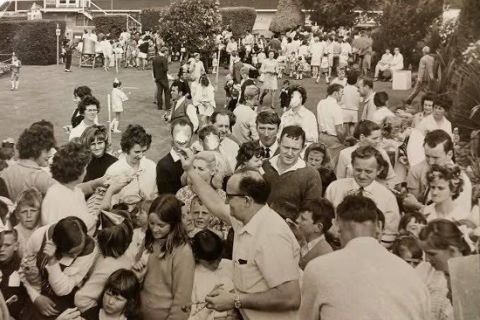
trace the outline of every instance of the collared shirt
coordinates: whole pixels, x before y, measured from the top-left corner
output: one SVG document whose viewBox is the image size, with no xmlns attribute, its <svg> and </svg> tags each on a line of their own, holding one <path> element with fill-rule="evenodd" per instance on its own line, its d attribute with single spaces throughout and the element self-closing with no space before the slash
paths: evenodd
<svg viewBox="0 0 480 320">
<path fill-rule="evenodd" d="M 298 265 L 300 254 L 300 248 L 295 237 L 285 221 L 266 204 L 251 219 L 245 226 L 237 220 L 231 218 L 232 226 L 235 234 L 232 258 L 234 262 L 234 284 L 235 290 L 241 293 L 257 293 L 266 291 L 288 282 L 298 280 L 300 276 Z M 242 317 L 247 320 L 298 319 L 297 311 L 278 312 L 274 311 L 261 311 L 246 309 L 241 309 Z"/>
<path fill-rule="evenodd" d="M 296 111 L 292 108 L 285 112 L 281 117 L 281 124 L 279 129 L 279 133 L 281 133 L 282 129 L 288 126 L 293 125 L 297 125 L 301 127 L 305 131 L 306 137 L 306 143 L 312 143 L 318 141 L 318 129 L 317 122 L 315 116 L 312 112 L 302 105 Z"/>
<path fill-rule="evenodd" d="M 391 191 L 377 181 L 373 181 L 371 184 L 363 188 L 363 196 L 368 197 L 376 203 L 378 209 L 382 211 L 385 217 L 385 225 L 382 237 L 382 242 L 389 243 L 393 241 L 398 232 L 398 227 L 400 220 L 400 213 L 396 198 Z M 325 194 L 325 198 L 332 202 L 335 208 L 341 203 L 346 196 L 355 194 L 359 191 L 360 187 L 354 178 L 344 178 L 332 182 L 328 187 Z"/>
<path fill-rule="evenodd" d="M 374 103 L 374 98 L 375 92 L 372 92 L 364 101 L 362 116 L 361 115 L 361 120 L 367 120 L 374 121 L 374 114 L 376 110 L 376 107 Z"/>
<path fill-rule="evenodd" d="M 169 153 L 170 153 L 171 156 L 174 162 L 176 162 L 180 160 L 181 158 L 179 154 L 172 148 Z"/>
<path fill-rule="evenodd" d="M 394 55 L 390 65 L 392 70 L 401 70 L 404 68 L 403 55 L 400 53 Z"/>
<path fill-rule="evenodd" d="M 301 256 L 303 257 L 308 254 L 310 250 L 311 250 L 320 242 L 326 239 L 324 235 L 321 235 L 321 236 L 307 243 L 303 246 L 301 248 Z"/>
<path fill-rule="evenodd" d="M 136 175 L 134 179 L 127 185 L 116 195 L 112 199 L 112 203 L 114 204 L 128 196 L 134 195 L 136 196 L 141 195 L 153 199 L 157 192 L 156 177 L 156 164 L 151 160 L 144 157 L 140 160 L 139 168 L 137 171 L 128 164 L 125 154 L 121 154 L 118 160 L 108 168 L 105 174 L 107 176 L 113 176 L 120 175 L 129 176 Z"/>
<path fill-rule="evenodd" d="M 437 122 L 434 118 L 432 114 L 430 114 L 422 119 L 419 124 L 418 129 L 425 135 L 429 132 L 433 131 L 434 130 L 440 129 L 446 132 L 451 136 L 453 135 L 452 126 L 450 121 L 445 117 L 444 116 L 441 122 Z"/>
<path fill-rule="evenodd" d="M 339 125 L 343 125 L 343 116 L 342 111 L 336 99 L 330 96 L 320 101 L 317 106 L 317 118 L 319 130 L 321 132 L 323 132 L 333 136 L 337 136 L 337 134 L 335 126 Z"/>
<path fill-rule="evenodd" d="M 227 137 L 226 137 L 220 142 L 219 151 L 220 153 L 227 162 L 228 166 L 229 166 L 230 172 L 233 172 L 236 166 L 236 157 L 238 153 L 239 147 L 239 146 L 236 142 L 231 139 Z"/>
<path fill-rule="evenodd" d="M 234 113 L 236 117 L 236 122 L 232 129 L 232 134 L 237 141 L 241 144 L 250 141 L 258 140 L 258 135 L 256 127 L 256 121 L 257 113 L 251 106 L 240 104 L 235 108 Z"/>
<path fill-rule="evenodd" d="M 279 167 L 278 168 L 279 155 L 277 155 L 272 157 L 271 157 L 269 161 L 271 165 L 279 174 L 280 175 L 284 174 L 288 172 L 292 172 L 297 170 L 298 169 L 304 168 L 307 166 L 306 165 L 305 161 L 300 158 L 298 158 L 297 162 L 293 165 L 281 173 Z"/>
<path fill-rule="evenodd" d="M 274 144 L 270 145 L 272 146 L 266 147 L 265 144 L 264 146 L 260 140 L 260 146 L 265 149 L 268 148 L 269 148 L 270 152 L 270 158 L 272 158 L 274 156 L 277 151 L 278 147 L 279 147 L 278 140 L 275 140 Z"/>
<path fill-rule="evenodd" d="M 384 121 L 388 118 L 393 117 L 395 117 L 395 115 L 388 107 L 384 106 L 383 107 L 377 108 L 375 112 L 373 113 L 373 117 L 372 117 L 374 122 L 380 125 L 382 125 Z"/>
<path fill-rule="evenodd" d="M 341 107 L 344 109 L 358 111 L 361 99 L 360 94 L 357 86 L 347 84 L 344 88 L 344 94 L 342 98 Z"/>
<path fill-rule="evenodd" d="M 427 287 L 413 268 L 380 245 L 376 239 L 369 237 L 359 237 L 349 241 L 343 249 L 314 259 L 307 265 L 302 282 L 302 301 L 299 313 L 302 320 L 349 320 L 353 319 L 364 320 L 382 320 L 386 319 L 403 320 L 430 320 L 430 299 Z"/>
<path fill-rule="evenodd" d="M 408 191 L 414 195 L 420 202 L 427 202 L 430 198 L 430 194 L 428 190 L 427 173 L 430 167 L 425 160 L 420 163 L 412 167 L 411 167 L 406 180 L 407 184 Z M 468 213 L 471 211 L 472 187 L 471 181 L 464 171 L 462 169 L 461 173 L 461 177 L 464 183 L 462 190 L 459 195 L 454 201 L 454 203 L 458 211 Z"/>
<path fill-rule="evenodd" d="M 192 122 L 193 126 L 194 132 L 198 129 L 199 123 L 195 107 L 194 108 L 193 104 L 190 104 L 186 106 L 186 113 L 190 121 Z M 176 109 L 183 103 L 186 98 L 184 95 L 183 97 L 182 97 L 176 101 L 175 109 Z M 173 111 L 172 109 L 172 113 L 173 115 Z"/>
<path fill-rule="evenodd" d="M 336 174 L 337 179 L 346 178 L 352 178 L 353 176 L 352 158 L 352 154 L 359 146 L 358 142 L 356 145 L 346 148 L 341 151 L 340 152 L 335 174 Z M 384 182 L 388 183 L 393 181 L 396 176 L 389 157 L 386 151 L 382 148 L 376 148 L 381 154 L 384 159 L 388 164 L 388 171 L 387 176 Z"/>
</svg>

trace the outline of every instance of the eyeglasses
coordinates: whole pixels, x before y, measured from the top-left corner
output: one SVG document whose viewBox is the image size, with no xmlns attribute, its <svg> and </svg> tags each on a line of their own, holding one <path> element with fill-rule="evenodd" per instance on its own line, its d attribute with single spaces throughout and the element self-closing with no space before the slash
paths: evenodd
<svg viewBox="0 0 480 320">
<path fill-rule="evenodd" d="M 233 194 L 226 193 L 226 200 L 229 201 L 234 197 L 246 197 L 246 195 L 244 194 L 235 194 L 231 193 Z"/>
<path fill-rule="evenodd" d="M 87 109 L 84 111 L 89 112 L 95 113 L 98 112 L 98 109 Z"/>
</svg>

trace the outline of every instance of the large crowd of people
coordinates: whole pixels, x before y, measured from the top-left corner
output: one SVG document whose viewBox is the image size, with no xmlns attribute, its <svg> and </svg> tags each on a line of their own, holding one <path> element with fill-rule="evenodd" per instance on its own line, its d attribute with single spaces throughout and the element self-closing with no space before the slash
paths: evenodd
<svg viewBox="0 0 480 320">
<path fill-rule="evenodd" d="M 249 33 L 238 42 L 228 27 L 217 39 L 222 49 L 217 64 L 231 69 L 225 88 L 225 101 L 217 102 L 200 52 L 185 60 L 175 81 L 168 78 L 169 50 L 161 43 L 152 55 L 152 73 L 157 85 L 156 102 L 170 128 L 171 148 L 160 160 L 146 157 L 153 137 L 142 124 L 104 125 L 98 121 L 99 102 L 90 86 L 75 87 L 76 108 L 68 124 L 69 142 L 60 146 L 55 139 L 56 128 L 49 121 L 38 119 L 16 139 L 7 139 L 2 143 L 0 166 L 0 319 L 42 320 L 119 319 L 245 319 L 363 319 L 436 320 L 453 319 L 452 293 L 448 260 L 478 252 L 479 202 L 472 194 L 472 184 L 466 174 L 455 162 L 455 147 L 459 140 L 446 116 L 453 104 L 446 96 L 423 94 L 419 111 L 412 114 L 409 108 L 392 108 L 387 92 L 376 91 L 374 79 L 368 77 L 372 54 L 370 37 L 364 32 L 355 37 L 345 27 L 330 33 L 318 29 L 306 33 L 302 27 L 268 40 Z M 313 112 L 304 106 L 310 93 L 300 84 L 308 73 L 316 83 L 324 76 L 329 88 Z M 375 69 L 375 78 L 404 66 L 397 47 L 393 56 L 387 50 Z M 126 65 L 145 67 L 143 55 L 131 56 L 135 40 L 124 32 L 120 40 L 126 45 Z M 117 79 L 113 85 L 116 95 L 115 120 L 119 120 L 125 96 Z M 112 153 L 110 130 L 121 135 L 121 154 Z M 293 86 L 285 76 L 300 80 Z M 279 80 L 284 82 L 277 102 Z"/>
</svg>

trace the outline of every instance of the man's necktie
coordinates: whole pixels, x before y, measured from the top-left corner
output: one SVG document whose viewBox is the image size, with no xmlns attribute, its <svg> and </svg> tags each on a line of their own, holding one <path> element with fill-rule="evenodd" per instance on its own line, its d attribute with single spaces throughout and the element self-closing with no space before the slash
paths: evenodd
<svg viewBox="0 0 480 320">
<path fill-rule="evenodd" d="M 364 191 L 365 191 L 363 186 L 362 186 L 358 189 L 356 194 L 359 196 L 364 196 Z"/>
<path fill-rule="evenodd" d="M 265 156 L 263 157 L 267 158 L 270 158 L 270 149 L 269 147 L 265 147 L 264 150 L 264 154 Z"/>
</svg>

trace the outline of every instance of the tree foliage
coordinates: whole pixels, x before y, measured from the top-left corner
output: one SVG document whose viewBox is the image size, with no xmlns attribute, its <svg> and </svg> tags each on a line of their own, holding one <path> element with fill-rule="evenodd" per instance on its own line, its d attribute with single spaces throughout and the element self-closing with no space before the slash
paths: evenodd
<svg viewBox="0 0 480 320">
<path fill-rule="evenodd" d="M 275 15 L 272 20 L 269 29 L 273 32 L 284 32 L 291 29 L 304 24 L 305 20 L 305 17 L 302 11 L 302 5 L 300 0 L 279 0 L 278 6 Z"/>
<path fill-rule="evenodd" d="M 95 27 L 97 34 L 102 33 L 106 35 L 109 34 L 113 37 L 117 37 L 121 34 L 122 30 L 126 28 L 126 16 L 122 15 L 104 15 L 100 16 L 93 17 L 93 23 Z"/>
<path fill-rule="evenodd" d="M 369 10 L 374 9 L 377 1 L 375 0 L 341 0 L 343 1 L 335 0 L 303 0 L 303 4 L 306 9 L 311 10 L 310 20 L 317 23 L 317 24 L 326 28 L 336 28 L 340 26 L 345 26 L 350 27 L 354 25 L 357 15 L 354 11 L 357 10 Z"/>
<path fill-rule="evenodd" d="M 252 31 L 256 18 L 256 12 L 254 8 L 250 7 L 225 7 L 220 9 L 220 11 L 222 18 L 222 22 L 223 26 L 229 25 L 232 29 L 233 35 L 235 37 L 240 37 L 245 35 L 247 31 Z"/>
<path fill-rule="evenodd" d="M 405 66 L 418 64 L 420 53 L 417 47 L 417 43 L 425 38 L 430 27 L 435 19 L 442 14 L 443 4 L 443 0 L 387 0 L 385 5 L 380 28 L 378 33 L 374 34 L 374 50 L 379 53 L 383 52 L 385 48 L 390 48 L 399 47 L 404 57 L 404 62 Z"/>
<path fill-rule="evenodd" d="M 167 45 L 177 50 L 184 46 L 188 52 L 193 52 L 198 51 L 203 52 L 212 50 L 215 46 L 215 35 L 221 31 L 221 17 L 218 6 L 218 1 L 210 0 L 182 0 L 177 2 L 173 2 L 168 8 L 161 13 L 160 20 L 160 31 L 163 38 Z"/>
<path fill-rule="evenodd" d="M 145 30 L 149 30 L 154 31 L 159 30 L 160 26 L 160 22 L 159 22 L 161 15 L 162 8 L 149 8 L 147 9 L 143 9 L 141 12 L 140 16 L 140 20 L 142 24 L 142 29 Z"/>
<path fill-rule="evenodd" d="M 470 43 L 473 43 L 480 39 L 480 0 L 463 0 L 463 8 L 460 13 L 458 21 L 458 26 L 457 33 L 459 42 L 460 50 L 464 50 L 468 47 Z"/>
</svg>

